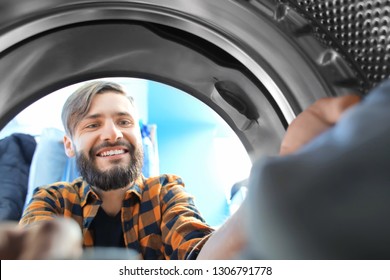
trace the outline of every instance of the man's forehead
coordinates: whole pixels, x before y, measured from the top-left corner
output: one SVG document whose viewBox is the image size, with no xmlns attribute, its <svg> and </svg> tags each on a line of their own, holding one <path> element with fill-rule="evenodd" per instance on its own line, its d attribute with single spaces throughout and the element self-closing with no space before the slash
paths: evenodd
<svg viewBox="0 0 390 280">
<path fill-rule="evenodd" d="M 135 107 L 128 97 L 124 95 L 116 93 L 104 93 L 102 94 L 98 94 L 93 97 L 88 113 L 89 114 L 96 110 L 106 111 L 121 112 L 127 112 L 132 115 L 137 111 Z"/>
<path fill-rule="evenodd" d="M 105 93 L 101 94 L 98 94 L 93 97 L 89 110 L 84 115 L 77 123 L 76 126 L 78 126 L 86 121 L 91 120 L 102 118 L 121 117 L 130 117 L 136 122 L 138 121 L 139 117 L 137 108 L 134 105 L 125 95 L 116 93 Z"/>
</svg>

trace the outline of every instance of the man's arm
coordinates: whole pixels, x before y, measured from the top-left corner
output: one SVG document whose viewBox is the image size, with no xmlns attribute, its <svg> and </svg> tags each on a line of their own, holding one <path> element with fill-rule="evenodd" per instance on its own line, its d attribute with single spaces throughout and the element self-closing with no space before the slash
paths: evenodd
<svg viewBox="0 0 390 280">
<path fill-rule="evenodd" d="M 21 218 L 19 222 L 20 225 L 25 226 L 41 221 L 48 220 L 52 220 L 58 216 L 62 216 L 62 212 L 57 194 L 55 191 L 45 187 L 42 187 L 37 190 L 34 195 L 32 199 L 25 209 Z"/>
<path fill-rule="evenodd" d="M 244 203 L 217 231 L 212 234 L 201 250 L 196 260 L 219 259 L 235 259 L 241 252 L 247 244 L 247 239 L 245 230 L 244 228 L 248 225 L 245 225 L 246 220 L 244 210 Z"/>
<path fill-rule="evenodd" d="M 184 191 L 184 185 L 181 178 L 171 175 L 165 175 L 164 183 L 159 194 L 159 201 L 161 201 L 161 230 L 164 247 L 164 254 L 167 259 L 194 259 L 198 254 L 200 248 L 214 230 L 205 222 L 200 213 L 195 206 L 193 197 Z M 150 187 L 151 197 L 160 188 L 154 187 Z"/>
</svg>

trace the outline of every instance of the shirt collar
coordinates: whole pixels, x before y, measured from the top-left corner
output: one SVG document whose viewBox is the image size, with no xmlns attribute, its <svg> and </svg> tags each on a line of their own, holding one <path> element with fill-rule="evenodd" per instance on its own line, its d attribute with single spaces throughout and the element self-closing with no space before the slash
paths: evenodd
<svg viewBox="0 0 390 280">
<path fill-rule="evenodd" d="M 81 200 L 81 207 L 84 207 L 87 203 L 88 199 L 91 199 L 97 201 L 99 200 L 99 198 L 92 188 L 90 184 L 83 180 L 82 182 L 81 180 L 81 186 L 79 189 L 79 193 Z M 135 181 L 135 183 L 126 191 L 124 200 L 125 200 L 129 199 L 132 195 L 132 194 L 136 195 L 139 199 L 141 199 L 144 186 L 145 177 L 141 174 Z"/>
</svg>

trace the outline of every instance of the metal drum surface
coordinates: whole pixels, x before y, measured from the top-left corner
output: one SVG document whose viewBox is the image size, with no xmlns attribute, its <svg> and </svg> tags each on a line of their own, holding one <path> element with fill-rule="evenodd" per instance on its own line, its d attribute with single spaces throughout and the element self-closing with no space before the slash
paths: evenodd
<svg viewBox="0 0 390 280">
<path fill-rule="evenodd" d="M 368 78 L 350 57 L 345 56 L 343 51 L 330 44 L 320 27 L 313 28 L 312 19 L 307 17 L 303 8 L 307 3 L 279 1 L 248 1 L 206 0 L 184 1 L 177 0 L 117 1 L 88 1 L 82 0 L 60 1 L 25 0 L 17 1 L 6 0 L 0 3 L 0 83 L 2 99 L 0 106 L 0 125 L 4 126 L 9 120 L 25 107 L 41 97 L 59 88 L 85 79 L 111 76 L 124 76 L 151 79 L 178 87 L 206 103 L 224 118 L 241 139 L 252 158 L 277 152 L 279 144 L 285 128 L 300 111 L 317 98 L 337 95 L 356 90 L 363 91 Z"/>
</svg>

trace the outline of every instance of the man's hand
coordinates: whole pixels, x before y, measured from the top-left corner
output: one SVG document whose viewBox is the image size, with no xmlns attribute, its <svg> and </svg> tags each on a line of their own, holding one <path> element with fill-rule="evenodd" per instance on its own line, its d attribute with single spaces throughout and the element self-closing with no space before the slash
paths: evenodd
<svg viewBox="0 0 390 280">
<path fill-rule="evenodd" d="M 245 200 L 237 211 L 220 227 L 215 231 L 204 245 L 199 254 L 197 258 L 199 260 L 210 260 L 233 259 L 237 258 L 247 244 L 247 238 L 245 230 L 246 224 L 246 209 L 244 209 L 246 206 Z"/>
<path fill-rule="evenodd" d="M 320 99 L 310 106 L 300 114 L 292 122 L 288 128 L 281 145 L 280 155 L 286 155 L 294 152 L 320 134 L 336 124 L 344 112 L 352 106 L 357 104 L 361 99 L 358 95 L 349 95 L 348 96 L 324 98 Z"/>
<path fill-rule="evenodd" d="M 17 223 L 4 223 L 0 225 L 0 255 L 1 259 L 76 259 L 80 257 L 82 253 L 82 239 L 80 226 L 72 219 L 59 218 L 51 220 L 38 222 L 30 227 L 24 228 L 20 227 Z"/>
</svg>

